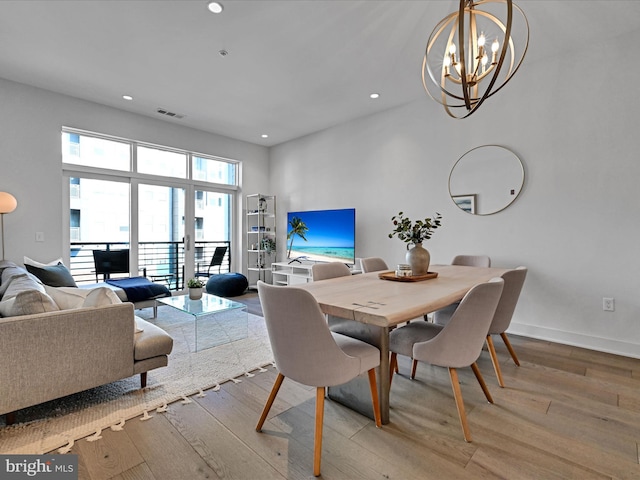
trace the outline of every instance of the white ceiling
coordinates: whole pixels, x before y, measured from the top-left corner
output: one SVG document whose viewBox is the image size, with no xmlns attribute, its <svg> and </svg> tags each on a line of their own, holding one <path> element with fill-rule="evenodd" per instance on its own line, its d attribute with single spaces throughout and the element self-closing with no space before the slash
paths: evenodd
<svg viewBox="0 0 640 480">
<path fill-rule="evenodd" d="M 223 14 L 213 15 L 206 8 L 207 0 L 120 0 L 66 1 L 50 0 L 1 0 L 0 5 L 0 77 L 179 124 L 259 144 L 273 145 L 357 118 L 426 97 L 420 80 L 420 68 L 426 40 L 437 21 L 457 8 L 457 0 L 404 1 L 298 0 L 226 0 Z M 545 56 L 563 54 L 636 28 L 640 16 L 640 1 L 570 1 L 518 0 L 531 25 L 531 45 L 524 63 L 543 60 Z M 181 119 L 169 118 L 155 112 L 159 107 L 185 116 Z M 373 91 L 382 94 L 378 101 L 368 98 Z M 122 100 L 124 94 L 133 95 L 134 101 Z M 218 52 L 224 48 L 229 54 L 223 57 Z"/>
</svg>

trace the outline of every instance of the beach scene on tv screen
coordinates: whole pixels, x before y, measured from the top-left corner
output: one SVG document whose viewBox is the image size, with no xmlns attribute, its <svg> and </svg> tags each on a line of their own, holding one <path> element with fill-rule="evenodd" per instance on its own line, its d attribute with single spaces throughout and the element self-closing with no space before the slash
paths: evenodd
<svg viewBox="0 0 640 480">
<path fill-rule="evenodd" d="M 292 236 L 293 244 L 289 238 L 287 247 L 291 246 L 291 250 L 288 256 L 289 260 L 298 259 L 302 261 L 313 261 L 326 262 L 337 261 L 353 265 L 355 261 L 355 209 L 341 209 L 337 210 L 326 210 L 289 212 L 287 220 L 288 227 L 287 234 L 292 230 L 291 222 L 294 217 L 302 221 L 307 228 L 304 234 L 306 241 L 296 234 Z"/>
</svg>

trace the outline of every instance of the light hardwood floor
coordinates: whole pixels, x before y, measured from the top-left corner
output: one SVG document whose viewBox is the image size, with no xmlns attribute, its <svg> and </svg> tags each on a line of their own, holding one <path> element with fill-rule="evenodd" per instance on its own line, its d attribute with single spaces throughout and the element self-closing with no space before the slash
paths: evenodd
<svg viewBox="0 0 640 480">
<path fill-rule="evenodd" d="M 325 401 L 325 422 L 321 478 L 330 479 L 605 479 L 640 479 L 640 361 L 542 341 L 510 336 L 523 366 L 515 367 L 499 338 L 496 343 L 507 388 L 499 388 L 486 350 L 478 363 L 496 403 L 488 405 L 470 369 L 459 371 L 473 442 L 464 443 L 446 370 L 420 363 L 415 381 L 408 380 L 409 360 L 399 356 L 401 375 L 394 378 L 391 393 L 391 423 L 378 430 L 370 420 L 334 402 Z M 79 454 L 80 479 L 156 480 L 227 479 L 312 479 L 314 407 L 314 390 L 285 380 L 262 433 L 255 432 L 255 425 L 277 373 L 271 368 L 268 373 L 260 373 L 237 384 L 230 382 L 190 404 L 173 403 L 167 412 L 147 421 L 129 420 L 122 431 L 103 430 L 103 439 L 96 442 L 77 441 L 71 452 Z"/>
</svg>

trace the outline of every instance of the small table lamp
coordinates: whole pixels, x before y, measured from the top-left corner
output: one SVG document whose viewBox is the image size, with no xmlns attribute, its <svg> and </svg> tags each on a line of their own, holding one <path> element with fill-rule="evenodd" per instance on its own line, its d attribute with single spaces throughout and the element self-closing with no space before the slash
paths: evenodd
<svg viewBox="0 0 640 480">
<path fill-rule="evenodd" d="M 3 222 L 4 214 L 13 212 L 17 206 L 17 202 L 16 198 L 12 195 L 6 192 L 0 192 L 0 226 L 2 241 L 2 260 L 6 259 L 5 258 L 4 245 L 5 247 L 4 236 L 4 226 Z"/>
</svg>

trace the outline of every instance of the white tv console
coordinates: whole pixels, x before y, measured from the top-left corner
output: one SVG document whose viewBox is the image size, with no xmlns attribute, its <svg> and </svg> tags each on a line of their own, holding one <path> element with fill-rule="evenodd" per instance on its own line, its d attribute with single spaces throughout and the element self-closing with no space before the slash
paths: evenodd
<svg viewBox="0 0 640 480">
<path fill-rule="evenodd" d="M 313 265 L 323 262 L 304 261 L 283 262 L 273 262 L 271 271 L 272 275 L 272 283 L 275 285 L 292 285 L 310 282 L 312 281 L 312 274 L 311 270 Z M 351 274 L 357 274 L 362 272 L 354 268 L 354 265 L 351 269 Z"/>
</svg>

